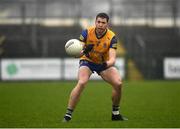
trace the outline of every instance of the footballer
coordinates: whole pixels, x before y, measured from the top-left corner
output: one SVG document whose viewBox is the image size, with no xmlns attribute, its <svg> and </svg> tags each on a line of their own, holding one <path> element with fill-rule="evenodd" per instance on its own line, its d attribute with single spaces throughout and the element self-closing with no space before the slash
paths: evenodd
<svg viewBox="0 0 180 129">
<path fill-rule="evenodd" d="M 81 57 L 80 56 L 78 75 L 78 81 L 76 85 L 71 92 L 68 103 L 66 112 L 63 119 L 63 122 L 67 122 L 71 120 L 73 112 L 80 98 L 81 94 L 86 86 L 87 83 L 91 75 L 95 72 L 106 82 L 110 84 L 112 87 L 112 115 L 111 120 L 116 121 L 120 120 L 121 121 L 126 120 L 128 119 L 121 115 L 120 110 L 120 104 L 122 88 L 122 81 L 121 77 L 118 72 L 118 71 L 114 65 L 116 60 L 116 56 L 117 40 L 115 35 L 113 31 L 112 31 L 108 28 L 109 16 L 105 13 L 99 13 L 96 17 L 95 22 L 95 26 L 90 27 L 82 31 L 82 32 L 80 36 L 80 41 L 84 43 L 84 48 Z"/>
</svg>

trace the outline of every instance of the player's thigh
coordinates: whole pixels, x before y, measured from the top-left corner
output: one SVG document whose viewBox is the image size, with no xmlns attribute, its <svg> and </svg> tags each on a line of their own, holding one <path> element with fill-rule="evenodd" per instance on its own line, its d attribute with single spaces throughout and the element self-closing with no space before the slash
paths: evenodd
<svg viewBox="0 0 180 129">
<path fill-rule="evenodd" d="M 111 67 L 101 72 L 100 75 L 105 81 L 113 85 L 121 85 L 122 81 L 121 77 L 118 71 L 115 67 Z"/>
<path fill-rule="evenodd" d="M 86 66 L 82 66 L 79 68 L 78 75 L 78 83 L 82 84 L 83 86 L 83 84 L 87 83 L 87 82 L 89 79 L 92 73 L 90 69 Z"/>
</svg>

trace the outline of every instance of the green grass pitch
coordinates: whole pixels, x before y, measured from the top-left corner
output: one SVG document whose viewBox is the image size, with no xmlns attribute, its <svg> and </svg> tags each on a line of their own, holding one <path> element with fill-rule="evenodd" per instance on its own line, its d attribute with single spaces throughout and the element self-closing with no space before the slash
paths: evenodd
<svg viewBox="0 0 180 129">
<path fill-rule="evenodd" d="M 0 128 L 22 128 L 20 127 L 28 128 L 95 128 L 140 128 L 142 127 L 147 128 L 163 128 L 180 127 L 180 81 L 141 81 L 131 82 L 125 81 L 123 88 L 123 97 L 121 103 L 121 113 L 130 119 L 127 121 L 117 121 L 115 122 L 111 121 L 111 86 L 104 82 L 98 81 L 90 81 L 85 89 L 77 106 L 73 114 L 73 118 L 71 122 L 67 123 L 63 123 L 61 122 L 65 112 L 69 95 L 76 82 L 50 82 L 0 82 Z"/>
</svg>

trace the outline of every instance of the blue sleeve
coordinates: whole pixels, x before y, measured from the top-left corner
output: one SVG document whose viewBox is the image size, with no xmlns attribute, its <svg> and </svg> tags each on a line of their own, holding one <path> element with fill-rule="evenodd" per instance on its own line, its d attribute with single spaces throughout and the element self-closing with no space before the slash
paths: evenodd
<svg viewBox="0 0 180 129">
<path fill-rule="evenodd" d="M 114 36 L 111 41 L 110 45 L 110 49 L 111 48 L 117 49 L 117 38 Z"/>
<path fill-rule="evenodd" d="M 86 42 L 87 38 L 88 33 L 87 35 L 87 30 L 88 29 L 84 30 L 81 32 L 81 36 L 80 34 L 79 40 L 83 42 Z"/>
</svg>

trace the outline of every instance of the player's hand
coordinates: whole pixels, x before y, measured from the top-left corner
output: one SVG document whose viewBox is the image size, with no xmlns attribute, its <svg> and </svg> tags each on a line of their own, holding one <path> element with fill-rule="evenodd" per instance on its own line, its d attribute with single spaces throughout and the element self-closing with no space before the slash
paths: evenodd
<svg viewBox="0 0 180 129">
<path fill-rule="evenodd" d="M 75 56 L 75 58 L 79 58 L 83 56 L 84 54 L 84 50 L 82 50 L 78 56 Z"/>
<path fill-rule="evenodd" d="M 88 44 L 90 45 L 86 45 L 83 52 L 85 55 L 89 55 L 87 54 L 93 49 L 94 45 L 95 44 Z"/>
<path fill-rule="evenodd" d="M 105 63 L 102 63 L 102 69 L 106 69 L 108 67 L 107 62 L 103 62 Z"/>
</svg>

